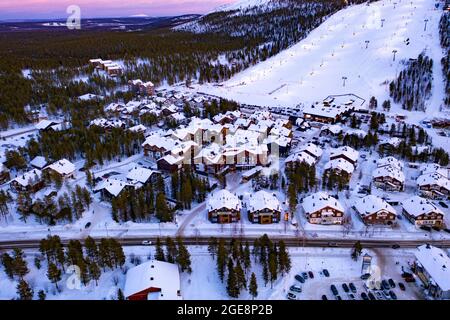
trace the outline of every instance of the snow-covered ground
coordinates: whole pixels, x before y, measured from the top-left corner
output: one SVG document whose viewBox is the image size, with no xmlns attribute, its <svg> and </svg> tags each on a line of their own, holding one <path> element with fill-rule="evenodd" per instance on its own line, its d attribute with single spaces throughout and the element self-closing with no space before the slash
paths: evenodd
<svg viewBox="0 0 450 320">
<path fill-rule="evenodd" d="M 437 62 L 443 54 L 439 44 L 438 25 L 442 9 L 435 9 L 435 1 L 425 0 L 402 1 L 382 0 L 369 4 L 356 5 L 340 11 L 333 15 L 320 26 L 311 32 L 307 38 L 279 54 L 236 75 L 220 87 L 208 84 L 198 87 L 199 91 L 230 98 L 243 103 L 266 106 L 295 106 L 301 102 L 306 104 L 321 100 L 330 94 L 354 93 L 366 99 L 376 96 L 379 101 L 388 98 L 388 84 L 403 67 L 402 60 L 416 58 L 423 50 Z M 426 114 L 431 116 L 438 111 L 441 100 L 438 96 Z M 434 75 L 437 88 L 442 89 L 442 75 Z M 428 19 L 427 31 L 424 31 L 424 19 Z M 393 50 L 397 50 L 395 61 L 393 61 Z M 347 77 L 344 88 L 342 77 Z M 409 46 L 405 43 L 409 38 Z M 439 65 L 435 71 L 439 71 Z"/>
<path fill-rule="evenodd" d="M 361 258 L 357 261 L 353 261 L 350 257 L 350 249 L 291 248 L 289 248 L 293 267 L 289 273 L 278 278 L 271 287 L 269 282 L 265 287 L 260 266 L 252 260 L 252 271 L 257 275 L 258 289 L 259 293 L 257 299 L 264 300 L 286 299 L 286 295 L 291 285 L 299 283 L 293 278 L 296 274 L 306 271 L 312 271 L 315 279 L 308 279 L 302 286 L 303 292 L 298 295 L 298 299 L 320 299 L 324 294 L 332 300 L 330 285 L 334 284 L 338 289 L 342 298 L 348 299 L 341 286 L 344 283 L 353 282 L 357 289 L 356 299 L 361 299 L 360 294 L 366 291 L 363 287 L 363 282 L 360 278 L 362 265 Z M 55 287 L 48 279 L 46 275 L 47 267 L 45 261 L 39 271 L 34 265 L 34 259 L 38 252 L 33 250 L 25 250 L 26 258 L 31 272 L 25 276 L 25 280 L 34 288 L 36 297 L 39 290 L 45 290 L 49 300 L 66 299 L 116 299 L 118 287 L 123 290 L 126 276 L 123 271 L 119 269 L 102 273 L 97 287 L 93 280 L 85 287 L 74 288 L 73 274 L 65 273 L 59 283 L 60 293 L 56 292 Z M 181 292 L 184 300 L 204 299 L 230 300 L 226 292 L 226 281 L 222 284 L 216 272 L 216 264 L 207 251 L 207 247 L 199 246 L 192 246 L 188 248 L 191 253 L 193 274 L 182 273 L 181 278 Z M 401 266 L 407 268 L 409 262 L 414 260 L 413 250 L 364 250 L 363 253 L 368 253 L 373 256 L 372 265 L 378 267 L 382 279 L 392 278 L 396 283 L 401 280 Z M 153 247 L 128 247 L 124 249 L 127 256 L 125 271 L 129 268 L 134 266 L 129 259 L 131 255 L 144 262 L 151 258 L 154 253 Z M 0 282 L 2 286 L 0 292 L 0 299 L 11 299 L 17 297 L 16 291 L 17 281 L 9 280 L 4 272 L 0 269 Z M 420 287 L 413 283 L 405 283 L 406 291 L 399 291 L 398 286 L 394 289 L 399 299 L 423 299 Z M 244 289 L 238 299 L 252 299 Z M 327 278 L 320 273 L 325 267 L 329 272 L 331 277 Z"/>
</svg>

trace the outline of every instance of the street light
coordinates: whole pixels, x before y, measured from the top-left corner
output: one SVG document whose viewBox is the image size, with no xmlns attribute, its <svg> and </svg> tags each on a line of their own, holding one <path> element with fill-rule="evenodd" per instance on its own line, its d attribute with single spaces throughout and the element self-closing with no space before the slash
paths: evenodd
<svg viewBox="0 0 450 320">
<path fill-rule="evenodd" d="M 384 25 L 385 19 L 383 19 L 385 18 L 381 19 L 381 27 L 385 26 Z"/>
<path fill-rule="evenodd" d="M 424 26 L 424 31 L 426 31 L 428 21 L 430 20 L 426 19 L 424 21 L 425 25 Z"/>
<path fill-rule="evenodd" d="M 393 61 L 395 61 L 396 53 L 399 52 L 395 49 L 392 51 L 393 55 Z"/>
<path fill-rule="evenodd" d="M 370 40 L 367 40 L 365 41 L 366 45 L 366 49 L 367 49 L 370 42 Z"/>
<path fill-rule="evenodd" d="M 349 79 L 345 76 L 342 77 L 343 83 L 343 87 L 345 87 L 346 80 Z"/>
</svg>

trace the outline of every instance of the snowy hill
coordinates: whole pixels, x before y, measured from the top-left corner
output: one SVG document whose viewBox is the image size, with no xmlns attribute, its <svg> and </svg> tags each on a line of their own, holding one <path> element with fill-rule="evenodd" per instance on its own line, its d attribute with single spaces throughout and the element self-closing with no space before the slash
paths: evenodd
<svg viewBox="0 0 450 320">
<path fill-rule="evenodd" d="M 438 24 L 443 9 L 435 9 L 435 0 L 423 0 L 401 1 L 382 0 L 377 2 L 351 6 L 336 13 L 315 29 L 303 40 L 269 59 L 245 70 L 220 86 L 208 85 L 201 86 L 199 90 L 205 92 L 234 99 L 243 103 L 275 106 L 280 105 L 295 106 L 301 102 L 310 103 L 322 99 L 330 94 L 354 93 L 367 99 L 374 95 L 381 101 L 389 97 L 389 84 L 404 67 L 405 61 L 411 58 L 417 58 L 422 51 L 436 62 L 433 66 L 433 88 L 427 114 L 431 115 L 438 112 L 444 89 L 440 62 L 442 51 L 439 42 Z M 428 19 L 425 32 L 424 19 Z M 395 61 L 393 51 L 396 50 Z"/>
</svg>

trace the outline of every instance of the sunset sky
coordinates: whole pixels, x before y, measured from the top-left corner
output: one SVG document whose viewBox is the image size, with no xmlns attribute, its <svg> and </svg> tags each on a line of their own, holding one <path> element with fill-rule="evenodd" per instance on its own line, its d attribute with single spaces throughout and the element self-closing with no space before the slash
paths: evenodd
<svg viewBox="0 0 450 320">
<path fill-rule="evenodd" d="M 205 13 L 223 4 L 234 2 L 236 0 L 0 0 L 0 20 L 9 19 L 32 19 L 55 18 L 63 18 L 67 17 L 66 8 L 71 5 L 78 5 L 81 9 L 82 18 L 103 17 L 124 17 L 141 14 L 145 14 L 149 16 L 165 16 L 196 13 Z"/>
</svg>

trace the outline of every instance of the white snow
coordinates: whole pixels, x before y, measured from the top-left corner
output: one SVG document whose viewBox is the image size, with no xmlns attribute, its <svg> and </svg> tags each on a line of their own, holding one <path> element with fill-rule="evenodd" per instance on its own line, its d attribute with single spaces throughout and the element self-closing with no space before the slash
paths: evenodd
<svg viewBox="0 0 450 320">
<path fill-rule="evenodd" d="M 223 209 L 223 208 L 235 210 L 241 210 L 241 202 L 238 197 L 227 190 L 226 189 L 222 189 L 212 194 L 208 202 L 208 211 L 211 211 Z"/>
<path fill-rule="evenodd" d="M 325 192 L 318 192 L 309 196 L 304 198 L 302 203 L 305 213 L 308 214 L 313 213 L 325 208 L 329 207 L 333 209 L 337 210 L 344 213 L 344 209 L 339 201 Z"/>
<path fill-rule="evenodd" d="M 446 252 L 439 248 L 430 245 L 422 245 L 415 250 L 415 255 L 418 261 L 428 273 L 433 281 L 444 291 L 450 291 L 450 259 Z"/>
<path fill-rule="evenodd" d="M 372 195 L 368 195 L 368 196 L 362 198 L 356 201 L 355 206 L 355 207 L 359 214 L 363 215 L 372 214 L 381 211 L 392 213 L 396 215 L 396 211 L 395 210 L 392 206 L 382 199 L 376 196 Z"/>
<path fill-rule="evenodd" d="M 418 196 L 414 196 L 410 198 L 401 203 L 405 211 L 409 214 L 416 217 L 425 214 L 433 213 L 440 214 L 444 215 L 442 211 L 438 208 L 431 202 L 427 199 Z"/>
</svg>

